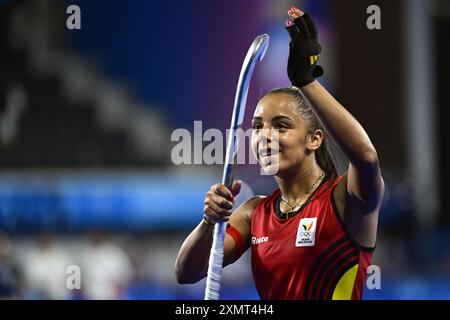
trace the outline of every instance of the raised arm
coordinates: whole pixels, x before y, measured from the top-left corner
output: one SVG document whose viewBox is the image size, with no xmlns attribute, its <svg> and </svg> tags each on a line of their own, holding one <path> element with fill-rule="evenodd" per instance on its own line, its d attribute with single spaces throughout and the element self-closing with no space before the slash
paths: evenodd
<svg viewBox="0 0 450 320">
<path fill-rule="evenodd" d="M 364 129 L 356 119 L 317 81 L 315 81 L 305 86 L 301 90 L 310 102 L 314 111 L 324 126 L 335 142 L 346 156 L 350 162 L 347 180 L 347 190 L 349 194 L 356 197 L 369 209 L 374 209 L 380 204 L 384 188 L 382 179 L 376 150 Z"/>
<path fill-rule="evenodd" d="M 384 184 L 381 174 L 377 153 L 367 134 L 359 122 L 315 79 L 323 74 L 323 69 L 317 65 L 321 51 L 321 47 L 318 41 L 318 33 L 311 16 L 294 7 L 288 11 L 288 15 L 292 18 L 294 23 L 287 21 L 287 29 L 291 38 L 290 51 L 288 65 L 288 75 L 293 85 L 299 87 L 302 93 L 310 103 L 313 110 L 335 142 L 346 156 L 350 163 L 348 172 L 340 182 L 334 192 L 335 202 L 340 215 L 343 219 L 351 235 L 361 245 L 370 247 L 375 244 L 378 214 L 384 192 Z"/>
</svg>

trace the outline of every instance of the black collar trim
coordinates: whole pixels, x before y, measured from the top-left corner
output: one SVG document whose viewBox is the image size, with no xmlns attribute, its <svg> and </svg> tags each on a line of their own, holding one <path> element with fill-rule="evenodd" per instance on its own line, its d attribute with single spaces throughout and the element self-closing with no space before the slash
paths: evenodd
<svg viewBox="0 0 450 320">
<path fill-rule="evenodd" d="M 275 200 L 275 213 L 278 218 L 283 220 L 287 220 L 295 216 L 303 210 L 309 203 L 317 192 L 318 190 L 322 189 L 322 186 L 327 182 L 331 180 L 332 179 L 328 179 L 326 180 L 324 179 L 321 183 L 308 198 L 300 208 L 295 211 L 287 212 L 285 213 L 280 210 L 280 205 L 282 197 L 281 196 L 281 190 Z"/>
</svg>

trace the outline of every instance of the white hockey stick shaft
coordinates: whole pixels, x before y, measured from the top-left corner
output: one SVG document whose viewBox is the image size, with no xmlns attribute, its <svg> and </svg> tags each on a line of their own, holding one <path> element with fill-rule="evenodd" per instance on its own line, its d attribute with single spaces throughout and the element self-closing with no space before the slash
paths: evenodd
<svg viewBox="0 0 450 320">
<path fill-rule="evenodd" d="M 231 189 L 233 181 L 232 170 L 239 143 L 236 133 L 239 128 L 241 128 L 244 118 L 247 97 L 251 79 L 254 68 L 257 62 L 262 60 L 269 45 L 269 36 L 265 34 L 256 37 L 249 49 L 243 63 L 240 74 L 235 98 L 231 124 L 229 134 L 222 180 L 223 184 Z M 226 222 L 218 222 L 215 226 L 212 246 L 210 254 L 205 293 L 205 300 L 219 300 L 221 280 L 221 272 L 223 263 L 224 249 L 224 242 L 226 226 Z"/>
</svg>

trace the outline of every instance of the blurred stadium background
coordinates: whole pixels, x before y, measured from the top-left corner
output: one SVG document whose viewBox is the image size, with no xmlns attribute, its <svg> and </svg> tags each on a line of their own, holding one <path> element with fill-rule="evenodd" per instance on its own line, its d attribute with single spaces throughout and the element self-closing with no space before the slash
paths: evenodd
<svg viewBox="0 0 450 320">
<path fill-rule="evenodd" d="M 247 120 L 262 93 L 272 88 L 288 85 L 286 70 L 288 36 L 283 27 L 286 10 L 294 4 L 311 12 L 317 21 L 324 50 L 321 60 L 327 74 L 320 80 L 363 124 L 378 150 L 387 189 L 380 217 L 378 241 L 373 263 L 381 267 L 381 290 L 365 290 L 365 299 L 450 299 L 450 227 L 449 186 L 449 109 L 450 3 L 445 0 L 409 0 L 239 1 L 116 1 L 0 0 L 0 298 L 17 299 L 203 299 L 204 284 L 178 285 L 174 278 L 173 265 L 181 243 L 201 218 L 203 197 L 211 184 L 221 180 L 221 165 L 174 165 L 171 161 L 171 132 L 178 127 L 192 131 L 194 120 L 203 120 L 203 129 L 216 128 L 224 131 L 229 123 L 238 75 L 245 52 L 256 34 L 269 33 L 271 44 L 266 57 L 255 72 L 249 97 Z M 241 260 L 225 269 L 222 297 L 226 299 L 258 299 L 252 279 L 248 252 Z M 259 176 L 255 165 L 240 165 L 236 173 L 247 184 L 240 201 L 252 193 L 269 194 L 275 186 L 271 178 Z M 367 7 L 373 3 L 381 7 L 382 30 L 369 31 L 366 27 Z M 68 30 L 66 9 L 71 3 L 81 7 L 81 30 Z M 81 290 L 67 290 L 68 265 L 80 265 L 82 275 Z"/>
</svg>

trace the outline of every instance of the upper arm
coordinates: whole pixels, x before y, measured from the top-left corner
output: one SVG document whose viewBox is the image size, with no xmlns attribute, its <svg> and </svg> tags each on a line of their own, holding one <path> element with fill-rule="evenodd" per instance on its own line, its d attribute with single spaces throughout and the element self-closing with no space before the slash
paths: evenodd
<svg viewBox="0 0 450 320">
<path fill-rule="evenodd" d="M 371 211 L 380 206 L 384 192 L 384 182 L 381 175 L 381 172 L 376 154 L 374 154 L 369 161 L 356 166 L 350 163 L 348 172 L 347 185 L 346 189 L 349 196 L 357 201 L 369 211 Z"/>
<path fill-rule="evenodd" d="M 240 235 L 244 245 L 244 251 L 248 249 L 250 245 L 251 229 L 251 217 L 255 208 L 260 201 L 265 197 L 262 196 L 255 196 L 249 199 L 235 210 L 230 217 L 229 223 L 238 231 Z M 225 233 L 224 248 L 224 260 L 223 267 L 236 261 L 239 257 L 235 241 L 228 233 Z"/>
<path fill-rule="evenodd" d="M 382 178 L 379 166 L 376 162 L 373 166 L 369 166 L 362 168 L 358 168 L 350 163 L 348 171 L 340 181 L 336 187 L 333 194 L 338 212 L 345 225 L 348 232 L 353 239 L 359 244 L 364 247 L 373 247 L 376 242 L 376 237 L 379 211 L 383 197 L 384 191 L 384 182 Z"/>
</svg>

